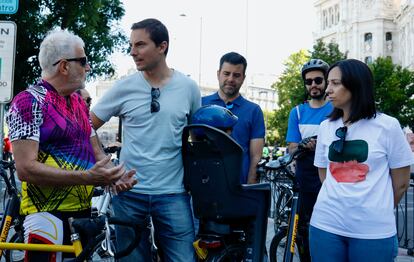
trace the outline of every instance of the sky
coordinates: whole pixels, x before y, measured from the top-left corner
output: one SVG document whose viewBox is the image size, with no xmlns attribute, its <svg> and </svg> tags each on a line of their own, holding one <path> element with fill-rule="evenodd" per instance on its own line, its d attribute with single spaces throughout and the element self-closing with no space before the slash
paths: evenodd
<svg viewBox="0 0 414 262">
<path fill-rule="evenodd" d="M 153 1 L 131 0 L 123 0 L 125 15 L 121 22 L 121 27 L 129 38 L 131 24 L 147 18 L 156 18 L 165 24 L 169 31 L 170 39 L 170 45 L 167 57 L 167 65 L 188 75 L 201 85 L 216 86 L 217 82 L 216 74 L 219 64 L 220 57 L 227 52 L 234 51 L 239 53 L 246 57 L 248 63 L 246 75 L 246 84 L 269 84 L 275 81 L 284 68 L 283 63 L 291 54 L 303 49 L 310 50 L 313 44 L 312 32 L 315 31 L 315 10 L 313 6 L 313 0 L 297 0 L 293 1 L 277 0 L 209 0 L 205 1 L 193 0 L 161 0 Z M 134 66 L 131 56 L 116 53 L 111 59 L 117 68 L 117 72 L 120 77 Z"/>
</svg>

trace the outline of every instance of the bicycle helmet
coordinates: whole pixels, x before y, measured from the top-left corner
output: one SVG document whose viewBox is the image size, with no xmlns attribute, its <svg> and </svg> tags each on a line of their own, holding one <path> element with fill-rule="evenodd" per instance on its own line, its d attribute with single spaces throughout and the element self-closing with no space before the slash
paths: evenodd
<svg viewBox="0 0 414 262">
<path fill-rule="evenodd" d="M 207 125 L 226 131 L 232 128 L 238 121 L 238 117 L 234 115 L 231 111 L 223 107 L 216 105 L 207 105 L 200 108 L 193 114 L 191 122 L 193 124 L 203 124 Z"/>
<path fill-rule="evenodd" d="M 302 78 L 305 79 L 305 74 L 310 71 L 317 70 L 322 71 L 325 76 L 327 72 L 329 68 L 329 67 L 328 63 L 320 59 L 311 59 L 311 60 L 304 64 L 301 71 L 302 71 Z"/>
</svg>

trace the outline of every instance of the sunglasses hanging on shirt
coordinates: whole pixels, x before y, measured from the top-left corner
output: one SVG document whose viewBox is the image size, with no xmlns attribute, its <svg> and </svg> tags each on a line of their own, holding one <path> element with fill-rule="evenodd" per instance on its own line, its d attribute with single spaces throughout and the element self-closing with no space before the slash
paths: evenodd
<svg viewBox="0 0 414 262">
<path fill-rule="evenodd" d="M 340 139 L 332 142 L 332 147 L 334 151 L 340 154 L 343 152 L 345 140 L 346 135 L 347 131 L 347 126 L 345 126 L 337 129 L 335 133 L 335 134 Z"/>
<path fill-rule="evenodd" d="M 152 87 L 151 92 L 151 113 L 155 113 L 160 111 L 160 104 L 158 100 L 157 100 L 160 96 L 160 90 L 161 89 Z"/>
</svg>

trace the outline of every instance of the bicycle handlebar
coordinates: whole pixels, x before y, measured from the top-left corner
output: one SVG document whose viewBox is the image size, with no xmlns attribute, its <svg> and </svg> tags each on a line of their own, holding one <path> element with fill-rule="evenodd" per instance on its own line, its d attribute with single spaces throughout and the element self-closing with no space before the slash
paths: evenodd
<svg viewBox="0 0 414 262">
<path fill-rule="evenodd" d="M 102 239 L 97 238 L 105 227 L 105 220 L 106 216 L 100 216 L 94 219 L 88 218 L 81 218 L 73 220 L 72 225 L 76 230 L 76 232 L 82 233 L 88 236 L 88 243 L 79 255 L 72 261 L 77 262 L 85 261 L 92 253 L 94 250 L 94 248 Z M 117 259 L 125 256 L 132 252 L 133 249 L 139 244 L 140 240 L 141 233 L 144 227 L 140 224 L 133 222 L 123 221 L 126 220 L 119 217 L 109 217 L 108 220 L 109 224 L 118 225 L 132 228 L 134 232 L 133 240 L 125 249 L 115 252 L 114 257 Z"/>
<path fill-rule="evenodd" d="M 13 168 L 14 170 L 14 166 L 15 162 L 14 160 L 9 161 L 3 160 L 0 161 L 2 167 L 5 169 Z"/>
<path fill-rule="evenodd" d="M 116 153 L 120 151 L 121 149 L 121 147 L 117 146 L 110 146 L 108 147 L 104 147 L 103 149 L 104 153 L 108 154 L 109 153 Z"/>
<path fill-rule="evenodd" d="M 309 150 L 299 144 L 298 149 L 291 155 L 288 154 L 276 160 L 273 160 L 267 163 L 264 168 L 266 169 L 264 170 L 278 170 L 284 168 L 285 168 L 290 164 L 291 164 L 293 160 L 297 159 L 301 154 Z"/>
<path fill-rule="evenodd" d="M 15 165 L 14 167 L 15 162 L 12 160 L 13 161 L 9 161 L 1 160 L 0 165 L 0 175 L 3 179 L 6 186 L 7 193 L 10 195 L 12 195 L 14 190 L 17 191 L 18 191 L 16 187 L 15 186 L 15 181 L 13 180 L 11 181 L 8 176 L 6 170 L 6 169 L 10 169 L 15 170 Z M 12 176 L 14 175 L 13 171 L 10 171 L 13 173 L 9 175 Z"/>
</svg>

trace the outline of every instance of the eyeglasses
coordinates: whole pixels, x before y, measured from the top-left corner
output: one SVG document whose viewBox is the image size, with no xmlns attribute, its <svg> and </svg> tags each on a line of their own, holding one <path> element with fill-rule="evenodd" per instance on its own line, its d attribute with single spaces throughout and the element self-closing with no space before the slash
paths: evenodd
<svg viewBox="0 0 414 262">
<path fill-rule="evenodd" d="M 73 61 L 80 62 L 80 63 L 82 67 L 86 67 L 86 66 L 88 62 L 86 55 L 85 57 L 76 58 L 62 59 L 59 60 L 52 65 L 55 66 L 63 60 L 65 60 L 69 62 Z"/>
<path fill-rule="evenodd" d="M 84 99 L 87 104 L 90 104 L 92 99 L 91 97 L 88 97 Z"/>
<path fill-rule="evenodd" d="M 314 82 L 318 85 L 322 83 L 324 79 L 325 78 L 320 77 L 316 77 L 312 79 L 312 78 L 305 79 L 304 81 L 306 85 L 312 85 L 313 81 Z"/>
<path fill-rule="evenodd" d="M 159 88 L 152 88 L 151 91 L 151 113 L 155 113 L 160 111 L 160 105 L 157 99 L 160 97 L 160 92 Z"/>
<path fill-rule="evenodd" d="M 332 143 L 332 147 L 334 151 L 340 154 L 343 152 L 345 140 L 346 135 L 347 131 L 347 127 L 345 126 L 337 129 L 335 133 L 339 140 L 337 140 Z"/>
<path fill-rule="evenodd" d="M 232 109 L 234 105 L 232 102 L 227 102 L 229 103 L 225 103 L 227 104 L 225 105 L 227 109 Z"/>
</svg>

